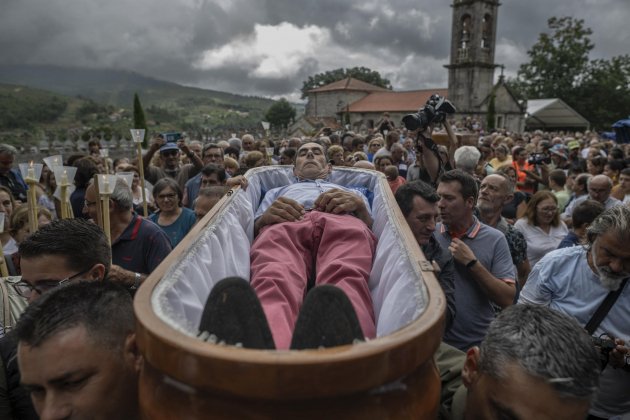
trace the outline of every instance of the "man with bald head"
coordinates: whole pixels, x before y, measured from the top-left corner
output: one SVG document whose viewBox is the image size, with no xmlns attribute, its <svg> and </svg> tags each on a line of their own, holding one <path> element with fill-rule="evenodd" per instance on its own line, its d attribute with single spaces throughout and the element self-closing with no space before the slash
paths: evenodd
<svg viewBox="0 0 630 420">
<path fill-rule="evenodd" d="M 562 220 L 569 226 L 571 226 L 571 216 L 576 206 L 587 199 L 590 199 L 599 202 L 604 205 L 606 210 L 619 205 L 623 205 L 621 201 L 611 196 L 613 184 L 612 180 L 607 175 L 597 175 L 590 178 L 587 185 L 588 193 L 570 202 L 565 209 L 561 216 Z"/>
</svg>

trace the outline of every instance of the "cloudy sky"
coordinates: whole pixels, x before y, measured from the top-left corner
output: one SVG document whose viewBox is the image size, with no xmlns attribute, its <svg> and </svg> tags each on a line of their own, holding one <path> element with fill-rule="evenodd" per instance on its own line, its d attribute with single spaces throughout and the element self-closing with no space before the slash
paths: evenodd
<svg viewBox="0 0 630 420">
<path fill-rule="evenodd" d="M 0 56 L 4 63 L 48 64 L 127 69 L 154 77 L 187 85 L 244 94 L 298 99 L 302 83 L 309 75 L 341 67 L 365 66 L 378 71 L 390 80 L 397 91 L 447 86 L 447 73 L 443 66 L 448 63 L 452 15 L 451 0 L 86 0 L 0 0 Z M 592 58 L 605 58 L 630 52 L 630 0 L 503 0 L 499 9 L 496 62 L 504 64 L 508 75 L 515 75 L 520 63 L 527 61 L 527 51 L 533 44 L 551 16 L 572 16 L 583 19 L 594 30 Z"/>
</svg>

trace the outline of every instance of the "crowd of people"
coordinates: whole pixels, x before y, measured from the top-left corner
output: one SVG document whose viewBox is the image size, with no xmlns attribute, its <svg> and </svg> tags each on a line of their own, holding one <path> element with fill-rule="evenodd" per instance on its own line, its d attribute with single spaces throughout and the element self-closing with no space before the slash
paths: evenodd
<svg viewBox="0 0 630 420">
<path fill-rule="evenodd" d="M 181 139 L 173 143 L 156 134 L 141 161 L 127 156 L 113 160 L 102 156 L 98 141 L 90 141 L 90 154 L 70 156 L 63 164 L 77 168 L 71 195 L 72 219 L 62 219 L 54 172 L 45 166 L 37 190 L 38 232 L 29 232 L 26 183 L 14 165 L 19 153 L 10 145 L 0 144 L 0 212 L 6 215 L 1 237 L 8 277 L 0 280 L 0 361 L 0 418 L 17 419 L 70 417 L 98 411 L 119 419 L 138 417 L 137 382 L 142 361 L 135 344 L 131 303 L 134 292 L 195 225 L 206 216 L 232 186 L 248 187 L 245 173 L 252 167 L 290 165 L 298 182 L 267 193 L 255 214 L 251 286 L 233 277 L 215 287 L 209 298 L 200 329 L 228 343 L 247 347 L 293 349 L 346 344 L 375 337 L 375 321 L 367 282 L 377 239 L 372 233 L 370 203 L 361 193 L 327 181 L 335 167 L 352 167 L 383 173 L 416 241 L 433 267 L 447 302 L 443 342 L 435 356 L 442 378 L 442 417 L 447 418 L 612 418 L 630 413 L 630 353 L 625 343 L 630 339 L 630 292 L 626 285 L 630 272 L 630 252 L 623 244 L 630 239 L 630 147 L 598 138 L 597 132 L 512 133 L 501 130 L 482 135 L 471 126 L 465 137 L 475 139 L 465 144 L 457 134 L 467 128 L 459 122 L 446 122 L 443 144 L 432 140 L 432 127 L 410 133 L 386 119 L 375 129 L 365 133 L 323 131 L 311 138 L 257 139 L 250 134 L 213 142 Z M 97 226 L 99 199 L 93 176 L 107 172 L 132 174 L 131 185 L 119 177 L 109 198 L 110 246 L 102 229 Z M 319 317 L 345 326 L 322 342 L 312 336 Z M 257 319 L 242 329 L 221 318 L 234 309 Z M 335 313 L 320 308 L 317 301 L 336 301 L 342 309 Z M 331 249 L 354 250 L 341 260 Z M 314 284 L 302 274 L 314 272 Z"/>
</svg>

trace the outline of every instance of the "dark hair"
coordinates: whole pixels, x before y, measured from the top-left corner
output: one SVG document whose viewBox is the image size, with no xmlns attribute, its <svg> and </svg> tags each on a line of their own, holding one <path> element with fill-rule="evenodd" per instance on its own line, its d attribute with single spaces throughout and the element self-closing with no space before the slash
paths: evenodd
<svg viewBox="0 0 630 420">
<path fill-rule="evenodd" d="M 477 182 L 473 177 L 473 176 L 461 170 L 457 169 L 453 169 L 444 173 L 439 180 L 439 183 L 446 182 L 458 182 L 460 185 L 460 192 L 464 200 L 472 197 L 476 203 L 478 192 L 478 186 Z"/>
<path fill-rule="evenodd" d="M 624 153 L 622 149 L 618 147 L 613 147 L 610 152 L 610 156 L 614 159 L 612 160 L 623 160 L 625 156 L 624 157 Z"/>
<path fill-rule="evenodd" d="M 281 154 L 281 155 L 294 160 L 296 156 L 297 152 L 295 149 L 287 148 L 285 148 Z"/>
<path fill-rule="evenodd" d="M 222 157 L 223 157 L 224 153 L 224 149 L 219 146 L 218 144 L 214 143 L 208 143 L 204 145 L 202 151 L 202 158 L 208 150 L 213 148 L 220 149 Z"/>
<path fill-rule="evenodd" d="M 575 228 L 579 228 L 586 224 L 592 223 L 605 209 L 603 204 L 595 200 L 587 199 L 576 205 L 573 211 L 572 216 L 572 224 Z"/>
<path fill-rule="evenodd" d="M 588 182 L 592 176 L 593 175 L 591 175 L 587 173 L 580 173 L 575 179 L 575 183 L 578 185 L 583 187 L 584 191 L 587 191 Z"/>
<path fill-rule="evenodd" d="M 620 175 L 630 176 L 630 168 L 623 168 L 625 169 L 621 170 Z"/>
<path fill-rule="evenodd" d="M 237 148 L 230 146 L 223 149 L 224 156 L 228 156 L 233 155 L 237 157 L 237 159 L 240 154 L 240 150 Z"/>
<path fill-rule="evenodd" d="M 74 182 L 77 188 L 86 188 L 92 179 L 94 175 L 98 173 L 98 169 L 97 166 L 91 158 L 87 157 L 84 157 L 79 159 L 74 162 L 74 166 L 78 168 L 74 180 Z"/>
<path fill-rule="evenodd" d="M 398 188 L 395 194 L 396 201 L 402 212 L 406 218 L 413 209 L 413 201 L 416 196 L 418 196 L 430 203 L 436 203 L 439 201 L 440 197 L 432 186 L 420 180 L 415 180 L 404 184 Z"/>
<path fill-rule="evenodd" d="M 87 270 L 96 264 L 104 264 L 106 276 L 111 264 L 111 249 L 106 236 L 102 229 L 96 224 L 83 219 L 58 219 L 44 226 L 24 240 L 19 246 L 19 253 L 22 258 L 34 258 L 49 255 L 64 256 L 69 267 L 78 272 Z"/>
<path fill-rule="evenodd" d="M 607 165 L 612 171 L 619 172 L 626 168 L 626 163 L 622 160 L 610 160 L 604 165 L 606 166 Z"/>
<path fill-rule="evenodd" d="M 551 180 L 560 187 L 563 188 L 566 183 L 567 176 L 566 175 L 563 169 L 557 169 L 552 171 L 549 174 L 549 180 Z"/>
<path fill-rule="evenodd" d="M 56 334 L 80 326 L 85 328 L 90 339 L 110 350 L 116 351 L 123 348 L 127 336 L 135 331 L 135 321 L 132 298 L 128 291 L 120 286 L 108 281 L 104 282 L 79 282 L 62 287 L 55 288 L 44 294 L 33 303 L 29 305 L 21 316 L 15 328 L 17 339 L 31 346 L 36 347 L 41 345 Z"/>
<path fill-rule="evenodd" d="M 178 200 L 178 204 L 181 208 L 182 202 L 183 194 L 181 189 L 178 183 L 172 178 L 168 177 L 164 177 L 157 181 L 154 186 L 152 192 L 153 197 L 156 202 L 159 194 L 164 190 L 169 187 L 177 194 Z"/>
<path fill-rule="evenodd" d="M 208 164 L 203 167 L 201 171 L 202 175 L 206 176 L 210 176 L 216 173 L 217 174 L 217 178 L 220 184 L 224 184 L 226 179 L 226 174 L 224 168 L 222 168 L 214 164 Z"/>
</svg>

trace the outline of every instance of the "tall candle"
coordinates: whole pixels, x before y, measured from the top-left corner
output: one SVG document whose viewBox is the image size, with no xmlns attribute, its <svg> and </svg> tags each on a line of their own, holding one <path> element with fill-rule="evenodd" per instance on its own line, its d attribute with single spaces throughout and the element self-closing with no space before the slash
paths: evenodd
<svg viewBox="0 0 630 420">
<path fill-rule="evenodd" d="M 104 194 L 108 194 L 110 193 L 109 188 L 109 182 L 107 176 L 103 176 L 103 187 L 104 191 L 103 192 Z"/>
<path fill-rule="evenodd" d="M 61 180 L 61 185 L 67 185 L 68 183 L 68 181 L 67 170 L 65 169 L 64 168 Z"/>
<path fill-rule="evenodd" d="M 33 161 L 31 161 L 28 169 L 27 178 L 31 179 L 35 179 L 35 172 L 33 164 Z"/>
</svg>

